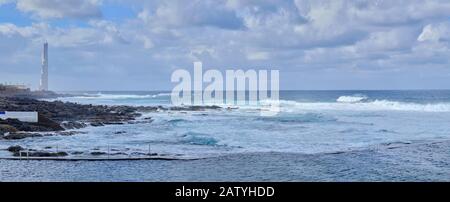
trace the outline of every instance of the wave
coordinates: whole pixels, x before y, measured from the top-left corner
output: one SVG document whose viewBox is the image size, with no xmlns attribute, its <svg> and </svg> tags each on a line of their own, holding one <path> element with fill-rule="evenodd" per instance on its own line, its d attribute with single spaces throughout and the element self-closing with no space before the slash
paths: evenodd
<svg viewBox="0 0 450 202">
<path fill-rule="evenodd" d="M 94 94 L 86 93 L 81 96 L 72 97 L 72 98 L 83 99 L 110 99 L 114 100 L 121 99 L 140 99 L 153 98 L 170 96 L 172 94 L 168 93 L 161 93 L 150 95 L 143 95 L 123 94 L 112 94 L 96 93 Z"/>
<path fill-rule="evenodd" d="M 376 100 L 368 102 L 303 102 L 299 102 L 287 100 L 279 100 L 281 110 L 284 111 L 290 112 L 302 110 L 335 110 L 358 111 L 407 111 L 430 112 L 450 112 L 450 103 L 438 103 L 428 104 L 410 103 L 394 101 L 384 100 Z"/>
<path fill-rule="evenodd" d="M 182 135 L 182 142 L 195 145 L 217 145 L 218 142 L 219 141 L 212 137 L 211 137 L 207 134 L 192 132 L 188 132 Z"/>
<path fill-rule="evenodd" d="M 269 100 L 262 100 L 256 105 L 248 105 L 248 103 L 242 102 L 238 102 L 234 105 L 225 104 L 205 103 L 204 106 L 217 105 L 223 108 L 227 108 L 230 107 L 239 111 L 256 110 L 264 111 L 271 110 L 271 106 L 275 104 L 279 104 L 281 112 L 297 112 L 303 110 L 336 110 L 359 111 L 408 111 L 431 112 L 450 112 L 450 102 L 436 103 L 416 103 L 396 101 L 386 100 L 370 100 L 367 96 L 360 94 L 356 94 L 354 95 L 343 95 L 337 98 L 335 102 L 301 102 L 290 100 L 281 100 L 277 101 Z M 171 93 L 163 93 L 142 95 L 124 94 L 121 95 L 117 94 L 90 93 L 92 94 L 84 94 L 83 96 L 66 98 L 70 101 L 74 98 L 78 101 L 84 100 L 87 102 L 93 102 L 90 100 L 97 100 L 120 101 L 124 100 L 132 102 L 134 100 L 142 100 L 160 97 L 170 97 Z"/>
<path fill-rule="evenodd" d="M 171 96 L 171 93 L 158 93 L 160 94 L 152 95 L 152 98 L 161 97 L 167 97 Z"/>
<path fill-rule="evenodd" d="M 350 96 L 341 96 L 336 100 L 337 102 L 348 103 L 352 103 L 359 102 L 367 100 L 367 96 L 363 95 L 354 95 Z"/>
</svg>

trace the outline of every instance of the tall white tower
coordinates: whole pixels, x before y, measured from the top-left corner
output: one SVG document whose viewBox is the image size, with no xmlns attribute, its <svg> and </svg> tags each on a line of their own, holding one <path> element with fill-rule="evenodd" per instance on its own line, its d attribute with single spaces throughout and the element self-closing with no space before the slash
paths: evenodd
<svg viewBox="0 0 450 202">
<path fill-rule="evenodd" d="M 42 58 L 41 77 L 39 90 L 42 91 L 48 91 L 48 44 L 46 41 L 43 46 Z"/>
</svg>

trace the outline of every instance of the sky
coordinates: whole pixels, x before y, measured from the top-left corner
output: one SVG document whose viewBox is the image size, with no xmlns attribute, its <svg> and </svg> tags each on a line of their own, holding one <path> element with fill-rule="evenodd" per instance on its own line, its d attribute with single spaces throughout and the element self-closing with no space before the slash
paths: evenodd
<svg viewBox="0 0 450 202">
<path fill-rule="evenodd" d="M 264 0 L 155 0 L 151 1 L 139 0 L 0 0 L 0 82 L 25 83 L 35 90 L 39 83 L 42 42 L 49 41 L 49 89 L 57 91 L 80 90 L 170 90 L 177 84 L 170 82 L 171 73 L 177 69 L 193 70 L 193 62 L 202 61 L 204 69 L 217 69 L 223 72 L 228 69 L 276 69 L 280 71 L 280 88 L 286 90 L 384 89 L 450 89 L 450 0 Z"/>
</svg>

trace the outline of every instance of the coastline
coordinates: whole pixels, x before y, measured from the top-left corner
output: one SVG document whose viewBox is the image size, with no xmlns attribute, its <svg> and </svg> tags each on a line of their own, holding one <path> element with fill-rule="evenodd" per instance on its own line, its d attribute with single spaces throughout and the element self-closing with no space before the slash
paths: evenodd
<svg viewBox="0 0 450 202">
<path fill-rule="evenodd" d="M 293 114 L 285 113 L 275 118 L 256 117 L 242 108 L 227 113 L 227 109 L 214 106 L 166 107 L 155 105 L 151 101 L 153 94 L 143 95 L 103 95 L 90 104 L 79 104 L 57 101 L 47 101 L 19 98 L 0 98 L 3 108 L 9 107 L 13 110 L 41 109 L 45 117 L 62 127 L 62 131 L 29 131 L 0 139 L 2 143 L 0 154 L 8 159 L 0 158 L 0 177 L 6 181 L 449 181 L 450 156 L 447 149 L 450 145 L 445 126 L 441 122 L 447 120 L 447 111 L 440 112 L 418 111 L 413 108 L 408 111 L 396 110 L 384 111 L 380 109 L 369 111 L 363 110 L 319 111 L 309 112 L 297 111 Z M 152 106 L 122 105 L 136 100 L 152 104 Z M 372 103 L 363 101 L 356 103 L 331 103 L 335 105 L 362 105 Z M 338 92 L 333 94 L 329 100 L 334 100 L 348 94 Z M 273 133 L 275 129 L 289 129 L 285 134 Z M 271 148 L 270 140 L 285 144 Z M 414 127 L 398 126 L 398 123 L 414 123 Z M 367 97 L 374 100 L 381 99 L 385 94 Z M 101 102 L 112 98 L 118 102 Z M 69 99 L 72 103 L 85 98 Z M 344 145 L 333 144 L 345 139 Z M 253 143 L 262 145 L 254 150 Z M 246 139 L 245 145 L 238 142 Z M 316 147 L 318 143 L 326 149 Z M 232 136 L 232 134 L 244 134 L 241 136 Z"/>
<path fill-rule="evenodd" d="M 217 106 L 189 106 L 183 107 L 141 106 L 113 105 L 103 105 L 81 104 L 58 101 L 44 101 L 31 98 L 26 98 L 19 96 L 10 96 L 6 97 L 0 97 L 0 111 L 34 111 L 38 112 L 38 123 L 32 123 L 23 122 L 16 119 L 8 119 L 4 120 L 0 119 L 0 141 L 17 140 L 28 138 L 37 138 L 47 136 L 70 136 L 84 133 L 77 130 L 87 127 L 100 127 L 110 125 L 117 125 L 143 123 L 150 123 L 154 121 L 151 117 L 147 117 L 140 120 L 136 120 L 144 113 L 162 111 L 201 111 L 209 109 L 221 109 Z M 26 156 L 34 158 L 44 158 L 65 157 L 70 156 L 69 152 L 64 151 L 48 152 L 50 151 L 28 149 L 20 145 L 12 145 L 5 149 L 13 154 L 12 158 Z M 109 156 L 109 153 L 99 152 L 92 152 L 91 156 Z M 151 158 L 156 158 L 158 154 L 150 153 L 142 153 L 138 155 L 147 155 Z M 114 153 L 110 155 L 121 155 L 121 153 Z M 121 134 L 120 130 L 117 134 Z"/>
</svg>

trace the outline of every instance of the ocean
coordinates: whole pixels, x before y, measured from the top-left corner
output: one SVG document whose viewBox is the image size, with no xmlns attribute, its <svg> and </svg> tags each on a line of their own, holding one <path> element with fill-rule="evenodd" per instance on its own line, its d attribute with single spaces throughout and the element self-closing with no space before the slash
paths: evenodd
<svg viewBox="0 0 450 202">
<path fill-rule="evenodd" d="M 448 151 L 444 149 L 450 139 L 450 90 L 405 90 L 400 91 L 280 91 L 280 112 L 275 116 L 261 116 L 259 107 L 239 105 L 234 109 L 209 110 L 193 112 L 187 111 L 160 112 L 144 113 L 142 119 L 151 117 L 154 122 L 94 127 L 79 129 L 84 133 L 72 136 L 52 136 L 0 142 L 0 147 L 5 148 L 12 145 L 20 145 L 34 149 L 57 148 L 64 151 L 88 153 L 94 151 L 113 151 L 129 156 L 137 155 L 150 151 L 160 155 L 178 157 L 182 159 L 200 159 L 193 161 L 149 162 L 143 161 L 109 162 L 24 162 L 0 161 L 1 176 L 4 180 L 71 181 L 140 181 L 215 180 L 234 181 L 238 180 L 327 181 L 404 181 L 413 180 L 426 181 L 430 180 L 449 181 L 450 175 Z M 58 98 L 57 100 L 87 104 L 147 106 L 170 106 L 170 92 L 102 92 L 75 92 L 84 96 Z M 34 170 L 38 174 L 29 176 L 13 174 L 5 168 L 14 164 L 26 164 L 35 167 L 64 171 L 68 175 L 56 175 L 52 172 L 41 172 Z M 157 173 L 144 170 L 147 166 L 150 169 L 158 169 Z M 105 179 L 105 170 L 108 174 L 115 175 Z M 11 155 L 7 152 L 0 152 L 0 155 Z M 79 168 L 84 168 L 92 172 L 84 172 Z M 164 170 L 164 165 L 172 169 Z M 21 172 L 25 168 L 19 168 L 17 172 Z"/>
</svg>

